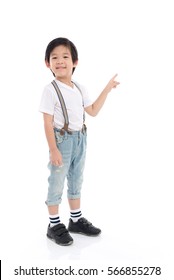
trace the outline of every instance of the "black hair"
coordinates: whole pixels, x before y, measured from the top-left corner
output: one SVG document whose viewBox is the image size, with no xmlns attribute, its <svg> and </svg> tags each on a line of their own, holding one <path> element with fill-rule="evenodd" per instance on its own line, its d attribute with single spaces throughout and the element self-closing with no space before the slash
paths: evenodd
<svg viewBox="0 0 174 280">
<path fill-rule="evenodd" d="M 62 45 L 68 48 L 70 51 L 73 63 L 75 63 L 78 59 L 78 52 L 76 47 L 69 39 L 62 37 L 58 37 L 60 38 L 56 38 L 49 43 L 46 49 L 45 56 L 45 61 L 49 62 L 50 58 L 50 55 L 54 48 L 58 47 L 58 46 Z M 74 66 L 72 72 L 73 73 L 75 69 L 75 67 Z"/>
</svg>

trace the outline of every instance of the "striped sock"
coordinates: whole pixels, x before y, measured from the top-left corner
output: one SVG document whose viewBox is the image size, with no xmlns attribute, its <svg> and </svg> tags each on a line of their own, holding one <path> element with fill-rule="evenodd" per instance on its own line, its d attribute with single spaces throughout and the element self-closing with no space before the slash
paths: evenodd
<svg viewBox="0 0 174 280">
<path fill-rule="evenodd" d="M 49 215 L 50 225 L 50 227 L 52 227 L 60 223 L 60 218 L 58 214 L 54 214 L 56 215 Z"/>
<path fill-rule="evenodd" d="M 80 209 L 74 209 L 76 210 L 71 210 L 70 213 L 70 218 L 71 218 L 73 222 L 77 222 L 82 216 L 82 213 Z"/>
</svg>

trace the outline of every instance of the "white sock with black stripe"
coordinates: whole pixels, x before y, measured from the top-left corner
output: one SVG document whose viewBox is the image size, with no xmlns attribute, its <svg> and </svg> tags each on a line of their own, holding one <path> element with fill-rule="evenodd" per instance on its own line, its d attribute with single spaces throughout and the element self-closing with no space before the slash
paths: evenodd
<svg viewBox="0 0 174 280">
<path fill-rule="evenodd" d="M 82 216 L 82 213 L 80 209 L 74 209 L 76 210 L 71 210 L 70 213 L 70 218 L 71 218 L 73 222 L 77 222 Z"/>
<path fill-rule="evenodd" d="M 60 218 L 58 214 L 54 214 L 56 215 L 49 215 L 50 225 L 50 227 L 52 227 L 60 223 Z"/>
</svg>

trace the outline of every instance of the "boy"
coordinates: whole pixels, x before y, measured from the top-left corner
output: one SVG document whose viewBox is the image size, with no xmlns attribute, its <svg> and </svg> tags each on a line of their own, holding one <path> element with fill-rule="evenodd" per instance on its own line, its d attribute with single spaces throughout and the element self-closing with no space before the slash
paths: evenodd
<svg viewBox="0 0 174 280">
<path fill-rule="evenodd" d="M 48 191 L 46 203 L 48 207 L 49 217 L 50 222 L 47 231 L 47 237 L 54 241 L 60 245 L 69 245 L 74 242 L 69 232 L 84 234 L 90 236 L 96 236 L 100 234 L 101 230 L 95 226 L 82 216 L 80 201 L 86 150 L 86 127 L 84 123 L 84 111 L 92 116 L 96 116 L 102 107 L 108 94 L 112 88 L 116 88 L 119 83 L 115 79 L 117 75 L 112 78 L 104 89 L 94 103 L 90 100 L 84 87 L 76 83 L 72 79 L 72 75 L 78 63 L 78 53 L 74 44 L 66 38 L 59 37 L 53 40 L 48 44 L 45 54 L 45 61 L 46 65 L 51 71 L 55 78 L 54 82 L 46 86 L 43 92 L 39 110 L 43 113 L 45 133 L 49 148 L 50 156 L 48 167 L 50 171 Z M 70 210 L 70 216 L 68 228 L 60 221 L 59 212 L 59 205 L 61 202 L 65 179 L 67 179 L 67 183 L 68 187 L 67 194 Z"/>
</svg>

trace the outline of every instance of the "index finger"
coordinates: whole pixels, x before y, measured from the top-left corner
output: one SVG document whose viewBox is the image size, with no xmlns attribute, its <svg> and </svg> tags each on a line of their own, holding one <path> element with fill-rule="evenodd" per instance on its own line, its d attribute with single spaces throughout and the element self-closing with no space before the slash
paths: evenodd
<svg viewBox="0 0 174 280">
<path fill-rule="evenodd" d="M 111 80 L 114 80 L 116 78 L 118 74 L 115 74 L 112 78 Z"/>
</svg>

